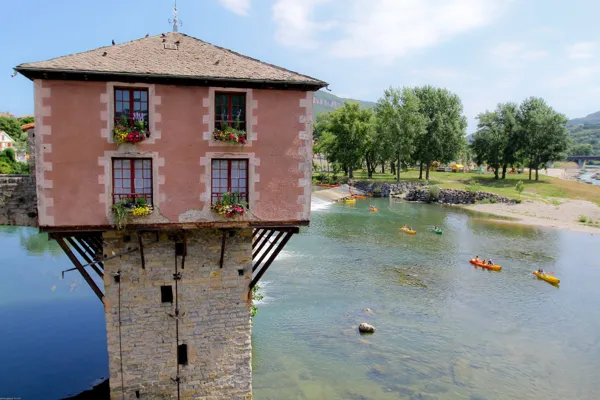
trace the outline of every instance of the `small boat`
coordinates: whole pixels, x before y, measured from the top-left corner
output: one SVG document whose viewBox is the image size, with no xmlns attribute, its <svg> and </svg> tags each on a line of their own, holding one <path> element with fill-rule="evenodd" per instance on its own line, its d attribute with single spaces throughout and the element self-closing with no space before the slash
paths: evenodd
<svg viewBox="0 0 600 400">
<path fill-rule="evenodd" d="M 415 235 L 416 233 L 416 231 L 408 229 L 409 228 L 397 228 L 400 230 L 408 234 Z"/>
<path fill-rule="evenodd" d="M 475 259 L 472 259 L 468 261 L 473 265 L 488 269 L 490 270 L 499 271 L 503 268 L 499 265 L 489 265 L 480 261 L 476 261 Z"/>
<path fill-rule="evenodd" d="M 378 212 L 379 210 L 380 209 L 373 206 L 370 206 L 369 209 L 370 212 Z"/>
<path fill-rule="evenodd" d="M 437 230 L 433 228 L 432 227 L 431 231 L 439 235 L 442 235 L 443 233 L 443 231 L 441 230 Z"/>
<path fill-rule="evenodd" d="M 366 199 L 366 196 L 362 195 L 354 195 L 353 197 L 356 199 L 362 199 L 362 200 Z"/>
<path fill-rule="evenodd" d="M 350 198 L 349 199 L 345 199 L 345 203 L 350 204 L 352 204 L 356 203 L 356 199 Z"/>
<path fill-rule="evenodd" d="M 545 280 L 547 282 L 552 284 L 557 285 L 560 283 L 560 279 L 557 278 L 553 276 L 545 274 L 546 273 L 540 273 L 537 271 L 533 271 L 533 274 L 539 279 Z"/>
</svg>

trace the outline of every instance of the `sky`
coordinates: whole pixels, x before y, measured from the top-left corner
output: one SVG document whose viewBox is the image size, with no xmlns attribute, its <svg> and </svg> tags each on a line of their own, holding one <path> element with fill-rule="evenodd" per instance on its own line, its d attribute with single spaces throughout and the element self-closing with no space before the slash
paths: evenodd
<svg viewBox="0 0 600 400">
<path fill-rule="evenodd" d="M 600 110 L 600 25 L 596 22 L 600 11 L 600 2 L 591 0 L 379 0 L 179 0 L 177 5 L 182 23 L 181 32 L 220 46 L 326 81 L 335 95 L 376 102 L 386 88 L 429 84 L 449 89 L 461 97 L 469 124 L 468 133 L 475 131 L 477 113 L 494 108 L 498 102 L 519 102 L 530 96 L 541 96 L 558 111 L 570 118 L 581 117 Z M 38 61 L 109 45 L 113 39 L 119 43 L 172 30 L 170 22 L 173 0 L 144 0 L 62 1 L 23 0 L 12 4 L 5 14 L 0 29 L 4 44 L 0 61 L 0 112 L 10 112 L 18 116 L 33 114 L 33 84 L 24 76 L 11 77 L 14 67 L 23 62 Z"/>
</svg>

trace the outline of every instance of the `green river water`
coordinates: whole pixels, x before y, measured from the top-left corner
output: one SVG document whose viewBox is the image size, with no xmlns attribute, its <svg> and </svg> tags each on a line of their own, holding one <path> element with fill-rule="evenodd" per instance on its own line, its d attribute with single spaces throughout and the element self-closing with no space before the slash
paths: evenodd
<svg viewBox="0 0 600 400">
<path fill-rule="evenodd" d="M 311 225 L 294 238 L 263 278 L 262 291 L 266 298 L 260 304 L 253 330 L 254 400 L 279 399 L 599 399 L 600 392 L 600 235 L 545 230 L 486 221 L 455 208 L 372 199 L 354 205 L 336 204 L 313 211 Z M 474 255 L 491 258 L 504 268 L 501 272 L 482 271 L 470 265 L 467 260 Z M 531 272 L 540 265 L 563 280 L 559 288 L 533 277 Z M 356 330 L 360 322 L 372 323 L 378 329 L 374 335 L 362 336 Z M 417 230 L 417 235 L 411 236 L 397 231 L 404 222 Z M 442 237 L 427 230 L 433 224 L 445 229 Z M 378 213 L 369 213 L 368 204 L 374 204 L 382 210 Z"/>
</svg>

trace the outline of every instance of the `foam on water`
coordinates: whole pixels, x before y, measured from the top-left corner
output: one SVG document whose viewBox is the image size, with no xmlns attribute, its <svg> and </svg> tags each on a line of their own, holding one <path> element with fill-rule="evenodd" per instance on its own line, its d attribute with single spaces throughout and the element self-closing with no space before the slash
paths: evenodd
<svg viewBox="0 0 600 400">
<path fill-rule="evenodd" d="M 317 198 L 313 196 L 311 198 L 311 211 L 316 211 L 324 209 L 329 207 L 329 206 L 334 203 L 328 201 Z"/>
</svg>

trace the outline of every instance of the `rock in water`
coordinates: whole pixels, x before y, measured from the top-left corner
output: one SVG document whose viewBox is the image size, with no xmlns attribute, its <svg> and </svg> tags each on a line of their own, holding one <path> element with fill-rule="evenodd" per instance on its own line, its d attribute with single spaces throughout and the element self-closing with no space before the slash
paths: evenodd
<svg viewBox="0 0 600 400">
<path fill-rule="evenodd" d="M 376 330 L 377 329 L 373 326 L 369 324 L 365 323 L 361 323 L 359 326 L 359 332 L 364 333 L 374 333 Z"/>
</svg>

